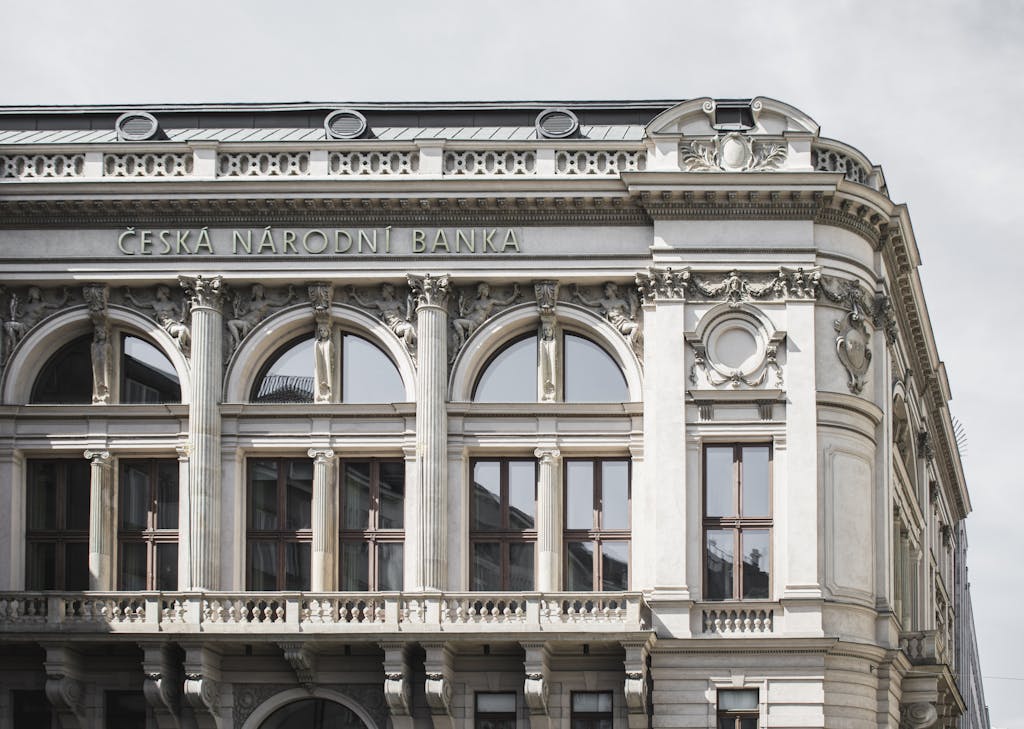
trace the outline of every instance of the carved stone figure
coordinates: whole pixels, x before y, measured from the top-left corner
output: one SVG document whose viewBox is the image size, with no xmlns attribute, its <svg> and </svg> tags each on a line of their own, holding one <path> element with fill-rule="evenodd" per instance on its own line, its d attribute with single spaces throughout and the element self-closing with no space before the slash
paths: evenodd
<svg viewBox="0 0 1024 729">
<path fill-rule="evenodd" d="M 600 310 L 605 317 L 627 340 L 632 348 L 636 351 L 640 334 L 640 325 L 637 319 L 638 303 L 633 295 L 625 298 L 620 294 L 617 283 L 612 282 L 605 282 L 603 289 L 603 296 L 596 299 L 589 298 L 576 285 L 572 287 L 573 296 L 586 305 Z"/>
<path fill-rule="evenodd" d="M 314 401 L 318 403 L 331 402 L 333 389 L 334 357 L 334 347 L 330 320 L 329 315 L 325 317 L 318 317 L 316 327 L 315 358 L 315 386 Z"/>
<path fill-rule="evenodd" d="M 458 304 L 458 316 L 452 320 L 452 324 L 456 340 L 455 353 L 460 349 L 466 340 L 493 314 L 495 307 L 509 305 L 519 298 L 520 292 L 519 285 L 514 283 L 512 293 L 504 299 L 491 296 L 490 284 L 481 281 L 477 287 L 475 296 L 469 299 L 460 294 Z"/>
<path fill-rule="evenodd" d="M 366 300 L 360 297 L 354 286 L 349 287 L 349 296 L 366 309 L 377 308 L 382 321 L 399 337 L 410 352 L 414 351 L 416 343 L 416 328 L 412 321 L 413 317 L 413 307 L 412 296 L 408 295 L 404 302 L 397 299 L 394 286 L 388 282 L 381 285 L 379 298 L 375 300 Z"/>
<path fill-rule="evenodd" d="M 267 316 L 271 308 L 283 306 L 294 300 L 295 296 L 293 287 L 289 285 L 287 296 L 282 300 L 275 301 L 267 296 L 263 284 L 253 284 L 250 296 L 246 298 L 235 293 L 232 302 L 233 306 L 234 318 L 228 320 L 227 325 L 231 339 L 232 349 L 237 349 L 241 342 L 255 326 Z"/>
<path fill-rule="evenodd" d="M 186 322 L 189 313 L 187 303 L 180 309 L 176 303 L 171 299 L 169 286 L 164 285 L 157 285 L 153 300 L 148 302 L 140 301 L 134 296 L 129 288 L 125 287 L 122 292 L 125 299 L 140 309 L 148 307 L 153 310 L 153 317 L 160 325 L 174 340 L 179 349 L 187 356 L 190 350 L 191 338 L 190 328 Z"/>
<path fill-rule="evenodd" d="M 88 284 L 83 289 L 83 296 L 89 309 L 89 315 L 93 325 L 93 340 L 90 347 L 93 373 L 93 404 L 109 404 L 111 395 L 110 386 L 112 375 L 112 351 L 110 339 L 110 329 L 107 306 L 109 291 L 105 285 L 97 284 Z"/>
<path fill-rule="evenodd" d="M 544 316 L 541 320 L 539 339 L 540 398 L 542 402 L 554 402 L 557 394 L 557 387 L 556 383 L 558 354 L 557 349 L 557 328 L 556 321 L 553 316 Z"/>
<path fill-rule="evenodd" d="M 8 303 L 8 312 L 9 320 L 2 324 L 7 342 L 4 355 L 6 359 L 28 331 L 44 318 L 49 310 L 61 309 L 67 302 L 70 296 L 68 289 L 63 289 L 63 295 L 60 301 L 54 304 L 47 303 L 44 299 L 41 289 L 36 286 L 30 286 L 27 292 L 26 299 L 22 302 L 16 293 L 12 293 Z"/>
</svg>

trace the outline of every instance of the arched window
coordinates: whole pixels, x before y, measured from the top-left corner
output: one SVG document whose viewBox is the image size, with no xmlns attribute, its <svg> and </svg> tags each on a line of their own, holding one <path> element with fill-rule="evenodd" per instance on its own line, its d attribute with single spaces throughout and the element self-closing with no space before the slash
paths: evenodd
<svg viewBox="0 0 1024 729">
<path fill-rule="evenodd" d="M 397 367 L 381 349 L 367 339 L 351 333 L 341 332 L 335 335 L 340 338 L 340 357 L 336 365 L 340 372 L 340 393 L 336 393 L 335 398 L 344 403 L 384 403 L 405 401 L 405 390 Z M 310 335 L 304 335 L 281 348 L 269 361 L 257 379 L 251 398 L 254 403 L 309 403 L 314 401 L 315 339 Z"/>
<path fill-rule="evenodd" d="M 93 387 L 92 374 L 92 361 L 90 349 L 92 339 L 91 335 L 84 335 L 65 345 L 47 361 L 33 387 L 30 402 L 44 404 L 88 404 L 92 402 Z"/>
<path fill-rule="evenodd" d="M 125 335 L 122 340 L 121 379 L 122 384 L 120 402 L 125 403 L 181 403 L 181 390 L 178 375 L 170 360 L 164 353 L 148 342 L 135 336 Z"/>
<path fill-rule="evenodd" d="M 562 341 L 562 367 L 560 373 L 564 402 L 621 402 L 630 400 L 625 378 L 616 362 L 600 345 L 578 334 L 565 332 Z M 529 335 L 511 342 L 498 351 L 484 367 L 477 381 L 473 396 L 474 402 L 538 402 L 538 339 L 536 335 Z"/>
<path fill-rule="evenodd" d="M 292 702 L 276 710 L 260 725 L 260 729 L 367 729 L 366 725 L 354 711 L 339 703 L 322 699 L 311 698 Z"/>
</svg>

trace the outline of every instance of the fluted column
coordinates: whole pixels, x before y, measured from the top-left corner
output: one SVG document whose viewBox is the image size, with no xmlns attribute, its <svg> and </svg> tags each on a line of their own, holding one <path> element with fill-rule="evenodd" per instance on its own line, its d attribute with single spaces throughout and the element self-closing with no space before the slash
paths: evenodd
<svg viewBox="0 0 1024 729">
<path fill-rule="evenodd" d="M 535 449 L 535 456 L 539 459 L 537 501 L 537 545 L 538 557 L 537 590 L 544 592 L 558 591 L 562 589 L 562 519 L 563 489 L 560 451 L 555 447 L 541 447 Z"/>
<path fill-rule="evenodd" d="M 208 278 L 198 276 L 180 276 L 181 285 L 187 290 L 191 303 L 191 337 L 192 388 L 188 434 L 190 451 L 189 468 L 189 552 L 190 562 L 188 580 L 190 589 L 218 590 L 220 573 L 220 546 L 218 542 L 220 514 L 221 467 L 220 458 L 221 423 L 219 407 L 222 397 L 223 341 L 223 317 L 222 308 L 224 289 L 220 275 Z"/>
<path fill-rule="evenodd" d="M 447 471 L 447 422 L 446 401 L 447 379 L 447 342 L 449 281 L 447 276 L 433 277 L 428 274 L 424 276 L 409 275 L 408 281 L 417 302 L 417 330 L 418 352 L 416 432 L 419 500 L 417 549 L 420 557 L 413 565 L 417 570 L 413 583 L 418 590 L 441 590 L 445 588 L 447 527 L 446 491 Z"/>
<path fill-rule="evenodd" d="M 107 591 L 115 589 L 114 557 L 117 529 L 117 503 L 116 484 L 111 473 L 111 454 L 106 451 L 90 451 L 85 452 L 85 457 L 91 461 L 90 477 L 89 566 L 90 577 L 89 584 L 90 590 L 99 591 Z"/>
<path fill-rule="evenodd" d="M 334 451 L 328 448 L 310 448 L 308 454 L 313 460 L 312 527 L 311 590 L 315 592 L 336 591 L 338 567 L 337 562 L 337 545 L 338 539 L 336 494 L 337 490 L 333 476 L 334 466 Z"/>
</svg>

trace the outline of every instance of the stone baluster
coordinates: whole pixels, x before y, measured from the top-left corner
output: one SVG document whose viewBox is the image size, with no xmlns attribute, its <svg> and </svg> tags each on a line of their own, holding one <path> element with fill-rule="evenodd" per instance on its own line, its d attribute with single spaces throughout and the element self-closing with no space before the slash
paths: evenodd
<svg viewBox="0 0 1024 729">
<path fill-rule="evenodd" d="M 334 467 L 334 451 L 328 448 L 310 448 L 308 454 L 313 460 L 312 527 L 311 590 L 315 592 L 324 592 L 336 590 L 338 568 L 337 561 L 337 539 L 338 531 L 336 518 L 338 507 L 336 500 L 337 488 L 333 475 Z"/>
<path fill-rule="evenodd" d="M 416 419 L 419 503 L 416 548 L 420 556 L 412 565 L 418 571 L 413 576 L 412 585 L 419 590 L 444 590 L 446 579 L 447 506 L 446 499 L 447 461 L 447 355 L 449 278 L 445 275 L 436 278 L 428 274 L 423 276 L 409 275 L 408 282 L 416 299 L 418 352 L 417 405 Z"/>
<path fill-rule="evenodd" d="M 91 461 L 90 475 L 89 566 L 90 577 L 89 589 L 95 591 L 107 591 L 115 589 L 114 549 L 117 533 L 117 486 L 111 472 L 111 454 L 106 450 L 85 451 L 85 457 Z"/>
<path fill-rule="evenodd" d="M 187 291 L 191 301 L 192 337 L 191 361 L 192 367 L 192 389 L 188 431 L 190 451 L 189 468 L 189 562 L 188 589 L 218 590 L 220 573 L 219 544 L 221 473 L 220 453 L 221 425 L 219 406 L 222 396 L 223 338 L 223 303 L 225 288 L 220 276 L 206 278 L 197 276 L 180 276 L 180 283 Z"/>
<path fill-rule="evenodd" d="M 562 519 L 563 489 L 560 451 L 555 447 L 546 446 L 535 449 L 535 456 L 539 459 L 538 478 L 537 503 L 538 520 L 537 525 L 537 579 L 536 590 L 543 592 L 556 592 L 562 589 Z"/>
</svg>

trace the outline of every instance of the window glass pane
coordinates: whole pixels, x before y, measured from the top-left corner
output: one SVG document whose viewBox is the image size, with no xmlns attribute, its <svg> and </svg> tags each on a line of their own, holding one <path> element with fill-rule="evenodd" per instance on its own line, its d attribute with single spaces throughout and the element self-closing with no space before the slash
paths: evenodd
<svg viewBox="0 0 1024 729">
<path fill-rule="evenodd" d="M 535 525 L 536 497 L 536 466 L 534 461 L 508 461 L 508 472 L 509 528 L 516 530 L 532 529 Z"/>
<path fill-rule="evenodd" d="M 628 578 L 629 542 L 604 541 L 601 546 L 602 554 L 602 580 L 601 589 L 607 591 L 626 591 L 629 585 Z"/>
<path fill-rule="evenodd" d="M 759 693 L 755 688 L 755 690 L 723 690 L 718 692 L 718 706 L 720 711 L 757 710 Z"/>
<path fill-rule="evenodd" d="M 473 398 L 474 402 L 536 402 L 538 398 L 537 387 L 537 339 L 535 335 L 509 344 L 497 354 L 486 367 L 477 382 Z"/>
<path fill-rule="evenodd" d="M 25 690 L 12 690 L 11 695 L 13 714 L 13 727 L 18 728 L 23 727 L 37 729 L 47 729 L 52 726 L 52 707 L 45 695 L 45 691 Z"/>
<path fill-rule="evenodd" d="M 308 338 L 285 346 L 273 359 L 260 380 L 252 398 L 253 402 L 270 403 L 301 403 L 313 401 L 314 339 Z"/>
<path fill-rule="evenodd" d="M 626 530 L 630 529 L 629 518 L 629 464 L 625 461 L 604 461 L 602 465 L 602 484 L 601 525 L 603 529 L 619 529 Z"/>
<path fill-rule="evenodd" d="M 575 712 L 595 713 L 600 712 L 610 712 L 612 708 L 611 694 L 608 692 L 574 692 L 572 695 L 572 710 Z"/>
<path fill-rule="evenodd" d="M 286 492 L 286 530 L 311 529 L 312 470 L 313 466 L 312 461 L 304 460 L 292 460 L 287 463 Z"/>
<path fill-rule="evenodd" d="M 534 589 L 534 543 L 509 543 L 509 565 L 510 569 L 509 584 L 509 589 L 515 591 L 526 591 Z"/>
<path fill-rule="evenodd" d="M 249 586 L 249 590 L 277 590 L 277 551 L 276 544 L 272 542 L 250 542 Z"/>
<path fill-rule="evenodd" d="M 369 524 L 370 492 L 370 482 L 371 466 L 370 462 L 346 462 L 344 466 L 344 474 L 342 518 L 342 528 L 346 530 L 363 530 L 368 528 Z"/>
<path fill-rule="evenodd" d="M 174 543 L 157 543 L 156 548 L 156 590 L 171 591 L 177 590 L 178 562 L 178 545 Z"/>
<path fill-rule="evenodd" d="M 345 334 L 342 339 L 342 403 L 383 403 L 402 402 L 406 400 L 405 391 L 398 369 L 387 355 L 380 349 L 369 341 L 355 335 Z"/>
<path fill-rule="evenodd" d="M 379 522 L 378 527 L 382 529 L 402 529 L 404 525 L 405 462 L 383 461 L 379 463 L 380 483 L 379 508 Z"/>
<path fill-rule="evenodd" d="M 566 581 L 566 589 L 570 591 L 592 591 L 594 587 L 594 579 L 593 575 L 594 567 L 594 544 L 590 542 L 567 542 L 567 551 L 568 557 Z"/>
<path fill-rule="evenodd" d="M 311 544 L 307 542 L 300 543 L 289 542 L 285 544 L 285 590 L 310 590 L 310 578 Z"/>
<path fill-rule="evenodd" d="M 93 395 L 91 344 L 93 335 L 86 335 L 69 343 L 55 354 L 44 366 L 34 385 L 30 400 L 34 403 L 74 404 L 91 404 Z"/>
<path fill-rule="evenodd" d="M 65 544 L 65 580 L 64 589 L 71 591 L 85 590 L 89 588 L 88 542 L 72 542 Z"/>
<path fill-rule="evenodd" d="M 590 461 L 566 461 L 566 529 L 584 529 L 589 530 L 594 528 L 593 480 L 594 474 L 594 464 Z"/>
<path fill-rule="evenodd" d="M 733 530 L 707 530 L 706 537 L 706 547 L 707 557 L 705 585 L 705 599 L 731 599 L 733 595 L 734 534 Z"/>
<path fill-rule="evenodd" d="M 566 402 L 621 402 L 630 400 L 624 376 L 615 361 L 603 348 L 593 342 L 582 337 L 566 333 L 564 339 L 564 396 Z"/>
<path fill-rule="evenodd" d="M 133 691 L 106 691 L 106 729 L 146 729 L 146 700 L 141 692 Z"/>
<path fill-rule="evenodd" d="M 742 451 L 742 516 L 766 516 L 770 515 L 769 458 L 769 448 L 765 446 L 743 446 Z"/>
<path fill-rule="evenodd" d="M 732 446 L 725 447 L 709 447 L 705 449 L 706 507 L 706 515 L 714 517 L 721 516 L 735 516 L 736 512 L 734 501 L 734 450 Z"/>
<path fill-rule="evenodd" d="M 29 488 L 27 496 L 27 523 L 28 529 L 57 529 L 57 463 L 34 461 L 29 464 Z"/>
<path fill-rule="evenodd" d="M 739 729 L 758 729 L 758 717 L 741 717 L 739 720 Z"/>
<path fill-rule="evenodd" d="M 144 462 L 133 463 L 127 462 L 122 464 L 122 478 L 119 484 L 120 507 L 119 514 L 121 524 L 120 529 L 128 531 L 141 531 L 146 529 L 150 503 L 150 473 L 149 464 Z"/>
<path fill-rule="evenodd" d="M 478 542 L 473 544 L 472 584 L 471 589 L 475 591 L 496 591 L 501 589 L 502 572 L 500 554 L 500 543 L 482 543 Z"/>
<path fill-rule="evenodd" d="M 65 462 L 66 476 L 66 503 L 65 523 L 67 530 L 78 530 L 87 531 L 89 527 L 90 489 L 90 464 L 84 459 Z"/>
<path fill-rule="evenodd" d="M 121 394 L 121 403 L 177 403 L 181 401 L 181 393 L 178 375 L 168 357 L 160 350 L 145 340 L 131 336 L 124 336 L 123 341 L 123 359 L 122 359 L 124 390 Z"/>
<path fill-rule="evenodd" d="M 251 491 L 252 506 L 251 511 L 251 528 L 258 530 L 269 530 L 278 528 L 277 479 L 277 461 L 251 460 L 250 465 Z"/>
<path fill-rule="evenodd" d="M 123 542 L 119 544 L 121 567 L 120 582 L 120 589 L 131 591 L 141 591 L 146 589 L 147 563 L 146 545 L 142 542 Z"/>
<path fill-rule="evenodd" d="M 378 582 L 377 589 L 383 591 L 401 591 L 403 587 L 404 563 L 404 543 L 379 543 L 378 548 Z"/>
<path fill-rule="evenodd" d="M 341 573 L 340 586 L 341 591 L 369 591 L 369 567 L 368 544 L 364 542 L 349 542 L 341 541 L 340 568 Z"/>
<path fill-rule="evenodd" d="M 160 461 L 157 466 L 157 529 L 177 529 L 179 516 L 179 464 L 175 461 Z"/>
<path fill-rule="evenodd" d="M 513 693 L 476 693 L 476 708 L 477 712 L 486 713 L 514 713 L 516 710 L 516 695 Z"/>
<path fill-rule="evenodd" d="M 769 530 L 748 530 L 742 532 L 743 563 L 742 567 L 743 599 L 768 599 L 770 562 L 769 556 Z"/>
<path fill-rule="evenodd" d="M 502 529 L 500 489 L 500 463 L 495 461 L 476 461 L 473 466 L 473 529 Z"/>
<path fill-rule="evenodd" d="M 26 590 L 45 590 L 56 589 L 56 545 L 52 543 L 29 542 L 26 546 Z"/>
</svg>

